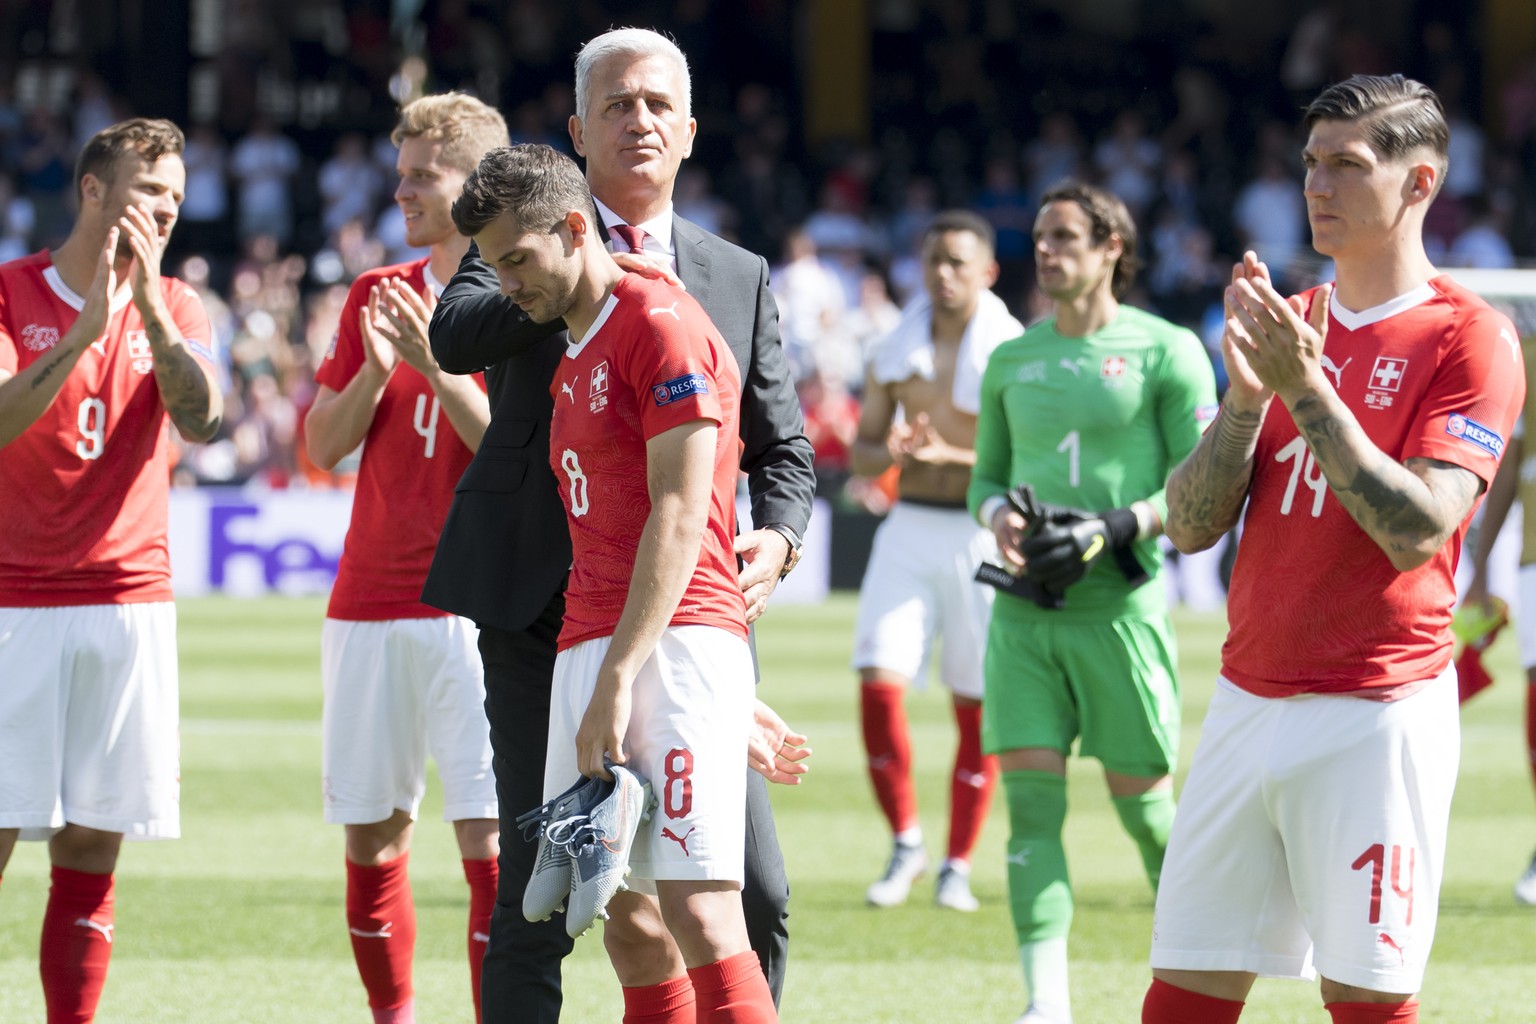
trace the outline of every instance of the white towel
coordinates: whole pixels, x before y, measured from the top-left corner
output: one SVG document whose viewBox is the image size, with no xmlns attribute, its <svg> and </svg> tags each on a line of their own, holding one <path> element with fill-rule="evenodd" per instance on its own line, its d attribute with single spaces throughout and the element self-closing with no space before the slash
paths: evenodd
<svg viewBox="0 0 1536 1024">
<path fill-rule="evenodd" d="M 979 412 L 981 376 L 992 352 L 1000 343 L 1024 334 L 1024 326 L 1010 314 L 1004 302 L 989 290 L 981 292 L 976 310 L 963 335 L 957 355 L 951 399 L 958 410 L 974 415 Z M 934 351 L 931 333 L 931 303 L 927 295 L 920 295 L 907 305 L 897 326 L 874 346 L 870 358 L 871 370 L 876 383 L 890 384 L 917 376 L 930 381 L 935 376 Z"/>
</svg>

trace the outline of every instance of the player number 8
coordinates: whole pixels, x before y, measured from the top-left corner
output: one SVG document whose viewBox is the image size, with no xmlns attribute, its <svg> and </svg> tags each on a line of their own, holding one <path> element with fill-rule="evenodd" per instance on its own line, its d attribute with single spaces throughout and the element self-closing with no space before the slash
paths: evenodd
<svg viewBox="0 0 1536 1024">
<path fill-rule="evenodd" d="M 579 464 L 578 456 L 572 449 L 565 449 L 562 453 L 561 464 L 567 475 L 570 483 L 570 514 L 576 518 L 585 515 L 589 509 L 587 480 Z"/>
</svg>

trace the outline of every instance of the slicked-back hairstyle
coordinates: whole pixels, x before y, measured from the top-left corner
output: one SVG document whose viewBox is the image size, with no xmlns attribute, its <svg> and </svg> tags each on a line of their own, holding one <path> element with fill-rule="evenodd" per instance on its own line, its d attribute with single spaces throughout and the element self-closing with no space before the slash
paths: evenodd
<svg viewBox="0 0 1536 1024">
<path fill-rule="evenodd" d="M 1073 202 L 1081 208 L 1090 221 L 1091 238 L 1095 247 L 1102 247 L 1113 237 L 1120 237 L 1123 251 L 1116 262 L 1111 279 L 1111 289 L 1115 299 L 1123 299 L 1128 293 L 1141 266 L 1137 250 L 1138 238 L 1136 225 L 1122 199 L 1107 190 L 1081 182 L 1069 180 L 1056 185 L 1046 191 L 1040 201 L 1040 209 L 1057 202 Z"/>
<path fill-rule="evenodd" d="M 398 122 L 391 134 L 391 142 L 398 147 L 405 139 L 417 137 L 440 143 L 439 157 L 442 162 L 467 174 L 473 171 L 485 154 L 495 148 L 509 146 L 510 140 L 507 124 L 499 111 L 473 96 L 462 92 L 450 92 L 419 97 L 401 109 Z"/>
<path fill-rule="evenodd" d="M 608 57 L 621 55 L 633 58 L 660 57 L 672 61 L 678 68 L 682 84 L 681 109 L 685 117 L 691 116 L 691 75 L 686 57 L 673 40 L 652 30 L 636 28 L 620 28 L 597 36 L 585 43 L 577 55 L 575 63 L 575 99 L 576 115 L 584 124 L 587 118 L 589 94 L 593 68 Z"/>
<path fill-rule="evenodd" d="M 495 219 L 509 212 L 525 231 L 552 230 L 571 210 L 582 212 L 594 227 L 599 221 L 586 178 L 571 158 L 546 144 L 521 144 L 491 150 L 467 177 L 460 197 L 452 204 L 452 217 L 460 234 L 474 236 Z"/>
<path fill-rule="evenodd" d="M 926 248 L 927 244 L 938 235 L 951 232 L 968 232 L 976 236 L 990 254 L 995 252 L 995 229 L 985 218 L 969 210 L 951 209 L 942 211 L 935 215 L 922 236 L 922 247 Z"/>
<path fill-rule="evenodd" d="M 1306 109 L 1302 126 L 1309 133 L 1321 120 L 1359 123 L 1369 145 L 1378 156 L 1391 160 L 1407 160 L 1416 150 L 1429 149 L 1437 169 L 1436 192 L 1443 182 L 1448 165 L 1449 130 L 1441 101 L 1432 89 L 1399 73 L 1388 76 L 1357 75 L 1328 87 Z"/>
<path fill-rule="evenodd" d="M 89 174 L 110 185 L 114 179 L 118 164 L 125 155 L 132 154 L 151 164 L 166 155 L 180 156 L 184 152 L 185 138 L 181 129 L 167 119 L 131 118 L 106 127 L 90 138 L 80 152 L 75 165 L 75 189 L 78 197 L 84 177 Z"/>
</svg>

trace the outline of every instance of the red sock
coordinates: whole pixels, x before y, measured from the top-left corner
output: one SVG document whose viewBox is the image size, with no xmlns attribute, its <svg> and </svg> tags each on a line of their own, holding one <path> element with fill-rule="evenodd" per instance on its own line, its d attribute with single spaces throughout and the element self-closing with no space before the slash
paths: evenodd
<svg viewBox="0 0 1536 1024">
<path fill-rule="evenodd" d="M 767 982 L 755 952 L 748 950 L 710 964 L 686 970 L 696 998 L 696 1024 L 776 1024 L 778 1017 Z"/>
<path fill-rule="evenodd" d="M 877 799 L 894 834 L 918 827 L 915 789 L 911 776 L 911 748 L 902 687 L 883 683 L 866 683 L 861 686 L 861 706 L 863 737 L 867 755 L 869 773 Z"/>
<path fill-rule="evenodd" d="M 1415 1024 L 1418 1020 L 1418 1004 L 1416 999 L 1411 999 L 1397 1004 L 1351 1003 L 1340 1002 L 1325 1004 L 1325 1008 L 1331 1015 L 1333 1024 Z"/>
<path fill-rule="evenodd" d="M 949 843 L 947 855 L 949 859 L 968 861 L 981 832 L 998 778 L 997 758 L 982 754 L 980 733 L 981 705 L 956 702 L 953 708 L 958 729 L 958 743 L 951 782 Z"/>
<path fill-rule="evenodd" d="M 492 910 L 495 902 L 498 878 L 498 864 L 495 858 L 473 860 L 463 858 L 462 863 L 470 891 L 468 930 L 468 956 L 476 1024 L 481 1023 L 481 995 L 480 988 L 483 962 L 488 942 Z"/>
<path fill-rule="evenodd" d="M 1536 783 L 1536 683 L 1528 683 L 1526 697 L 1526 740 L 1533 783 Z"/>
<path fill-rule="evenodd" d="M 87 873 L 55 866 L 51 869 L 51 885 L 42 928 L 40 947 L 40 971 L 45 999 L 47 1024 L 88 1024 L 94 1017 L 108 969 L 112 945 L 113 917 L 113 875 Z"/>
<path fill-rule="evenodd" d="M 1227 1000 L 1200 994 L 1174 986 L 1159 979 L 1154 979 L 1146 995 L 1142 1010 L 1141 1024 L 1236 1024 L 1245 1004 L 1241 1001 Z"/>
<path fill-rule="evenodd" d="M 696 1024 L 695 995 L 690 978 L 685 975 L 655 985 L 623 988 L 625 1010 L 621 1024 Z"/>
<path fill-rule="evenodd" d="M 397 1009 L 410 1002 L 412 995 L 412 963 L 416 924 L 414 907 L 407 870 L 409 853 L 373 867 L 347 861 L 346 915 L 355 959 L 371 1007 L 377 1010 Z"/>
</svg>

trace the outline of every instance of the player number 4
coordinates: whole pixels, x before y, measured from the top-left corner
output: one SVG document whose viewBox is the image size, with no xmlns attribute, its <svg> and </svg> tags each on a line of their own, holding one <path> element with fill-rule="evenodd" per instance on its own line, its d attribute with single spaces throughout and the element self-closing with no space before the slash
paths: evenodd
<svg viewBox="0 0 1536 1024">
<path fill-rule="evenodd" d="M 104 450 L 106 419 L 106 404 L 100 398 L 85 398 L 80 405 L 77 416 L 77 421 L 81 437 L 75 444 L 76 453 L 84 460 L 94 460 L 100 458 Z"/>
<path fill-rule="evenodd" d="M 414 430 L 425 439 L 424 457 L 429 459 L 433 458 L 440 408 L 440 404 L 437 396 L 431 396 L 429 408 L 427 394 L 418 395 L 414 419 Z"/>
<path fill-rule="evenodd" d="M 1302 437 L 1298 436 L 1275 454 L 1275 461 L 1281 463 L 1294 462 L 1279 511 L 1284 515 L 1290 515 L 1294 503 L 1299 482 L 1303 482 L 1313 491 L 1311 515 L 1314 519 L 1320 517 L 1327 488 L 1327 483 L 1312 454 Z"/>
</svg>

